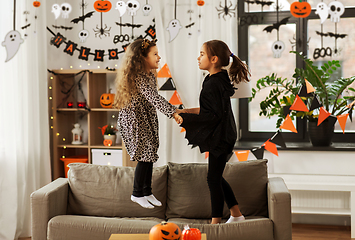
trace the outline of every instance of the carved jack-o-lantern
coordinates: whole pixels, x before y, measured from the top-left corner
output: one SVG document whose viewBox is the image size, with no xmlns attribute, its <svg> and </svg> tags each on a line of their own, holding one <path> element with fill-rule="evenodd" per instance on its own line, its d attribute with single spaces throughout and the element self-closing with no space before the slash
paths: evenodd
<svg viewBox="0 0 355 240">
<path fill-rule="evenodd" d="M 202 0 L 198 0 L 197 3 L 198 6 L 203 6 L 205 3 L 206 2 Z"/>
<path fill-rule="evenodd" d="M 307 2 L 293 2 L 290 7 L 290 11 L 293 16 L 297 18 L 305 18 L 309 16 L 311 12 L 311 5 Z"/>
<path fill-rule="evenodd" d="M 112 6 L 111 2 L 106 0 L 98 0 L 94 2 L 94 9 L 98 12 L 107 12 L 111 10 Z"/>
<path fill-rule="evenodd" d="M 41 3 L 38 1 L 34 1 L 33 4 L 34 7 L 40 7 Z"/>
<path fill-rule="evenodd" d="M 112 140 L 108 139 L 105 139 L 103 142 L 104 146 L 112 146 Z"/>
<path fill-rule="evenodd" d="M 115 94 L 107 93 L 105 93 L 101 95 L 100 100 L 100 105 L 104 108 L 112 108 L 112 105 L 114 101 Z"/>
<path fill-rule="evenodd" d="M 174 223 L 170 222 L 163 222 L 161 223 L 156 225 L 152 227 L 149 233 L 149 240 L 180 240 L 181 235 L 181 231 L 179 227 Z"/>
</svg>

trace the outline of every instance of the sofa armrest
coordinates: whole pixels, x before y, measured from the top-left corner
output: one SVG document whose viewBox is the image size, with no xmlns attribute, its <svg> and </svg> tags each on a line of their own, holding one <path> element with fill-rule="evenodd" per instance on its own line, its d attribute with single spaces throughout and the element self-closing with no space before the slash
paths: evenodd
<svg viewBox="0 0 355 240">
<path fill-rule="evenodd" d="M 30 198 L 31 206 L 32 230 L 32 240 L 47 240 L 47 231 L 48 221 L 53 217 L 59 215 L 64 215 L 67 213 L 68 193 L 68 179 L 64 178 L 59 178 L 54 181 L 48 184 L 43 187 L 32 193 Z"/>
<path fill-rule="evenodd" d="M 291 203 L 291 196 L 283 179 L 278 177 L 273 178 L 269 178 L 268 187 L 268 204 L 269 218 L 273 221 L 274 225 L 274 240 L 292 240 L 292 226 Z"/>
</svg>

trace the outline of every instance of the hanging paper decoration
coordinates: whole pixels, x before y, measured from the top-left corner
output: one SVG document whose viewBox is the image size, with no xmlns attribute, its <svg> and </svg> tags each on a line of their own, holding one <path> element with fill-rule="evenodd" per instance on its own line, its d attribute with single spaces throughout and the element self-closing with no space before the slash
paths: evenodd
<svg viewBox="0 0 355 240">
<path fill-rule="evenodd" d="M 158 75 L 157 77 L 160 78 L 168 78 L 172 77 L 169 69 L 167 64 L 165 63 L 163 67 L 159 70 Z"/>
<path fill-rule="evenodd" d="M 197 3 L 198 6 L 203 6 L 205 3 L 206 2 L 202 0 L 198 0 Z"/>
<path fill-rule="evenodd" d="M 62 13 L 62 18 L 66 19 L 69 18 L 69 14 L 71 13 L 72 9 L 71 5 L 68 3 L 63 3 L 62 5 L 61 3 L 60 9 Z"/>
<path fill-rule="evenodd" d="M 319 113 L 317 126 L 318 126 L 327 118 L 332 114 L 328 112 L 324 107 L 320 107 Z"/>
<path fill-rule="evenodd" d="M 190 8 L 187 12 L 189 15 L 189 21 L 190 23 L 184 27 L 190 30 L 188 32 L 188 36 L 190 39 L 192 35 L 192 31 L 191 31 L 193 26 L 195 25 L 195 22 L 192 22 L 192 13 L 195 12 L 191 9 Z"/>
<path fill-rule="evenodd" d="M 179 95 L 177 91 L 175 89 L 174 93 L 169 101 L 169 103 L 171 103 L 173 105 L 178 105 L 182 104 L 182 102 Z"/>
<path fill-rule="evenodd" d="M 181 133 L 186 131 L 183 127 L 180 132 Z"/>
<path fill-rule="evenodd" d="M 291 131 L 295 133 L 297 133 L 297 131 L 294 125 L 290 116 L 291 115 L 287 115 L 284 121 L 280 127 L 280 129 L 290 130 Z"/>
<path fill-rule="evenodd" d="M 298 93 L 298 96 L 301 97 L 311 97 L 312 95 L 312 93 L 308 93 L 307 88 L 307 86 L 306 85 L 302 85 Z"/>
<path fill-rule="evenodd" d="M 137 25 L 134 24 L 134 16 L 136 16 L 137 12 L 138 11 L 140 7 L 140 3 L 136 0 L 130 0 L 126 3 L 128 14 L 128 15 L 132 16 L 132 24 L 130 25 L 132 29 L 132 34 L 131 38 L 134 39 L 134 28 L 136 27 L 140 27 L 143 26 L 139 24 Z M 129 26 L 129 24 L 126 25 Z"/>
<path fill-rule="evenodd" d="M 265 151 L 266 150 L 277 156 L 278 156 L 278 152 L 277 149 L 276 144 L 273 143 L 268 140 L 262 145 L 265 147 Z"/>
<path fill-rule="evenodd" d="M 142 9 L 143 13 L 144 16 L 148 16 L 150 12 L 151 12 L 153 8 L 152 7 L 148 2 L 148 0 L 146 0 L 146 4 L 144 5 Z"/>
<path fill-rule="evenodd" d="M 107 0 L 98 0 L 94 2 L 94 9 L 101 14 L 101 27 L 96 26 L 96 28 L 92 30 L 95 32 L 95 37 L 99 36 L 101 40 L 101 36 L 110 36 L 110 34 L 111 26 L 109 29 L 105 23 L 105 27 L 103 27 L 103 13 L 107 12 L 111 10 L 112 6 L 111 2 Z"/>
<path fill-rule="evenodd" d="M 307 107 L 301 98 L 300 98 L 297 94 L 294 102 L 290 108 L 290 110 L 300 111 L 309 112 L 308 108 Z"/>
<path fill-rule="evenodd" d="M 263 159 L 265 147 L 264 146 L 260 146 L 262 147 L 252 149 L 251 151 L 257 159 Z"/>
<path fill-rule="evenodd" d="M 30 12 L 26 10 L 22 13 L 25 15 L 25 20 L 26 24 L 20 28 L 23 30 L 25 30 L 24 39 L 26 39 L 28 35 L 27 33 L 27 29 L 31 26 L 31 23 L 28 23 L 28 19 L 27 15 L 31 14 L 30 13 Z"/>
<path fill-rule="evenodd" d="M 286 116 L 291 112 L 290 107 L 292 106 L 284 106 L 283 109 L 283 115 Z"/>
<path fill-rule="evenodd" d="M 85 14 L 84 10 L 86 7 L 85 1 L 83 0 L 82 1 L 81 6 L 82 12 L 82 16 L 78 17 L 79 18 L 74 18 L 74 19 L 70 21 L 75 24 L 79 23 L 81 20 L 82 24 L 82 29 L 83 30 L 79 31 L 78 36 L 80 40 L 80 42 L 84 43 L 89 36 L 89 31 L 85 29 L 85 24 L 84 26 L 85 19 L 90 18 L 91 18 L 95 11 L 91 11 L 91 12 Z"/>
<path fill-rule="evenodd" d="M 305 79 L 306 89 L 307 87 L 307 93 L 315 92 L 315 88 L 310 84 L 308 80 Z"/>
<path fill-rule="evenodd" d="M 349 117 L 352 123 L 352 119 L 353 107 L 351 107 L 348 113 L 349 115 Z"/>
<path fill-rule="evenodd" d="M 176 18 L 177 4 L 177 0 L 175 0 L 174 11 L 174 19 L 170 21 L 168 25 L 167 30 L 169 32 L 169 36 L 170 36 L 169 42 L 173 41 L 177 36 L 179 32 L 182 27 L 179 20 Z"/>
<path fill-rule="evenodd" d="M 55 19 L 58 19 L 61 13 L 61 9 L 59 5 L 60 4 L 53 4 L 52 7 L 52 11 L 51 11 L 54 15 Z"/>
<path fill-rule="evenodd" d="M 328 12 L 328 6 L 323 2 L 317 4 L 315 14 L 316 14 L 320 17 L 320 21 L 322 25 L 328 17 L 329 13 Z"/>
<path fill-rule="evenodd" d="M 169 78 L 161 87 L 159 90 L 176 90 L 176 88 L 174 82 L 172 78 Z"/>
<path fill-rule="evenodd" d="M 293 16 L 297 18 L 304 18 L 308 17 L 311 12 L 311 5 L 307 2 L 300 0 L 298 1 L 300 2 L 293 2 L 290 7 L 290 11 Z"/>
<path fill-rule="evenodd" d="M 233 6 L 235 7 L 233 9 L 232 2 L 229 2 L 228 6 L 227 4 L 227 0 L 225 0 L 225 4 L 226 5 L 222 6 L 222 2 L 220 2 L 219 7 L 218 9 L 216 6 L 216 9 L 218 13 L 218 18 L 220 18 L 220 15 L 223 14 L 223 19 L 226 20 L 225 17 L 226 15 L 227 17 L 227 15 L 231 17 L 236 15 L 235 10 L 236 12 L 237 5 Z"/>
<path fill-rule="evenodd" d="M 243 151 L 235 151 L 235 155 L 236 155 L 239 161 L 239 162 L 246 161 L 247 161 L 249 154 L 250 150 L 247 150 Z"/>
<path fill-rule="evenodd" d="M 343 4 L 341 2 L 337 1 L 332 1 L 334 2 L 329 3 L 329 10 L 330 20 L 335 23 L 340 22 L 340 18 L 343 14 L 345 12 L 345 8 Z"/>
<path fill-rule="evenodd" d="M 319 100 L 317 96 L 314 96 L 314 97 L 311 104 L 309 111 L 311 111 L 315 109 L 319 108 L 323 106 Z"/>
<path fill-rule="evenodd" d="M 205 152 L 205 158 L 206 160 L 209 156 L 209 152 Z"/>
<path fill-rule="evenodd" d="M 279 129 L 270 140 L 270 142 L 274 143 L 282 147 L 286 148 L 286 145 L 281 133 Z"/>
<path fill-rule="evenodd" d="M 345 128 L 347 119 L 349 115 L 349 113 L 346 114 L 338 115 L 337 118 L 338 121 L 341 128 L 342 128 L 343 132 L 344 135 L 345 131 Z"/>
</svg>

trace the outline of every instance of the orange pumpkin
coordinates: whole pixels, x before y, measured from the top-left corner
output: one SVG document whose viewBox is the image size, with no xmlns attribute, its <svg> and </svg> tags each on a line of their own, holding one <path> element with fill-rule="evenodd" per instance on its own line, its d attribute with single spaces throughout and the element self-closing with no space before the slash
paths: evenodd
<svg viewBox="0 0 355 240">
<path fill-rule="evenodd" d="M 161 223 L 156 225 L 152 227 L 149 233 L 149 240 L 180 240 L 181 235 L 181 231 L 179 227 L 174 223 L 170 222 L 163 222 Z"/>
<path fill-rule="evenodd" d="M 105 139 L 103 142 L 104 146 L 112 146 L 112 140 L 108 139 Z"/>
<path fill-rule="evenodd" d="M 34 7 L 40 7 L 41 3 L 38 1 L 34 1 L 33 4 Z"/>
<path fill-rule="evenodd" d="M 203 6 L 205 3 L 206 2 L 202 0 L 198 0 L 197 3 L 198 6 Z"/>
<path fill-rule="evenodd" d="M 187 225 L 184 230 L 182 232 L 182 236 L 181 240 L 201 240 L 201 233 L 199 229 L 195 228 L 189 228 Z"/>
<path fill-rule="evenodd" d="M 100 105 L 104 108 L 112 108 L 112 105 L 114 101 L 115 94 L 107 93 L 105 93 L 101 95 L 100 100 Z"/>
<path fill-rule="evenodd" d="M 112 6 L 111 2 L 107 0 L 98 0 L 94 2 L 94 9 L 98 12 L 107 12 L 111 10 Z"/>
<path fill-rule="evenodd" d="M 305 18 L 309 16 L 311 12 L 311 5 L 307 2 L 293 2 L 290 7 L 290 11 L 293 16 L 297 18 Z"/>
</svg>

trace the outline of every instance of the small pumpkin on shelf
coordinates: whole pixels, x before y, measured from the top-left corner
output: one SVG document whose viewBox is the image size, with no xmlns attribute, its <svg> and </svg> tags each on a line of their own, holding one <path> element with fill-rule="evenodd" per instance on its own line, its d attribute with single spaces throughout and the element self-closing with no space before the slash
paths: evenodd
<svg viewBox="0 0 355 240">
<path fill-rule="evenodd" d="M 112 105 L 114 101 L 115 94 L 110 93 L 111 89 L 110 89 L 109 93 L 105 93 L 100 96 L 100 105 L 104 108 L 112 108 Z"/>
</svg>

